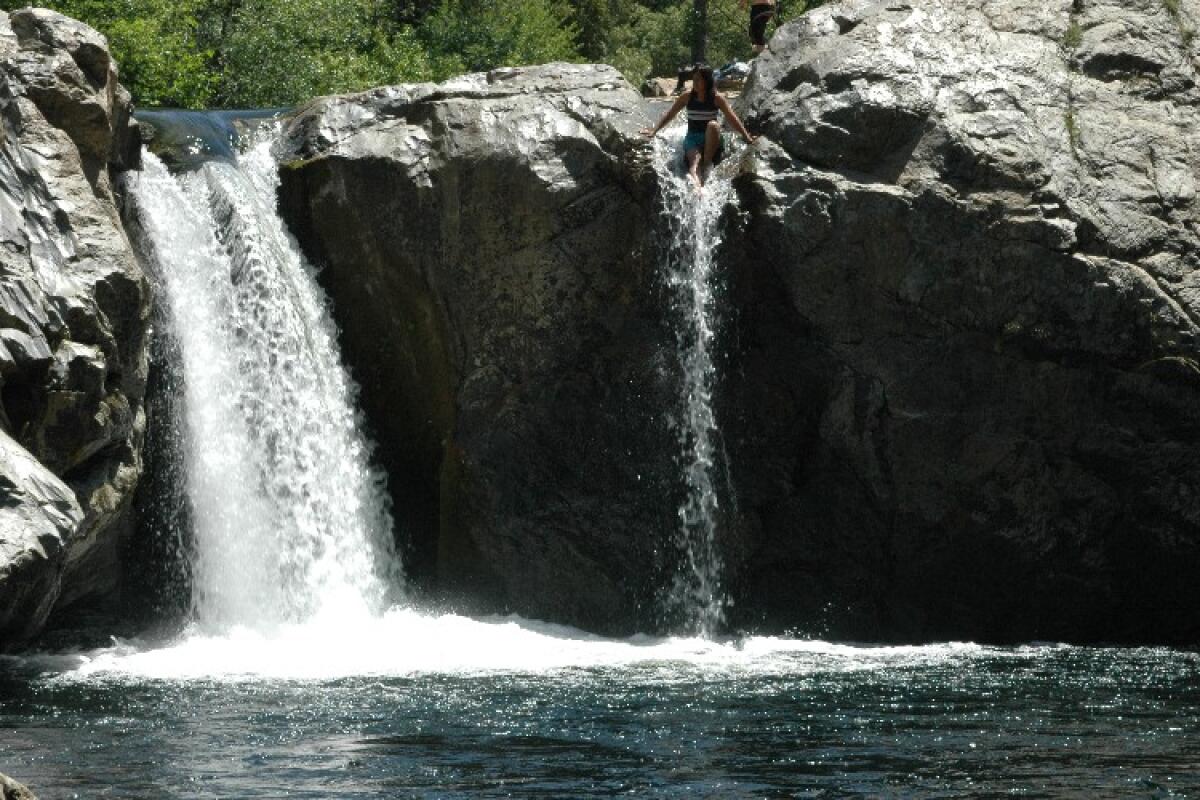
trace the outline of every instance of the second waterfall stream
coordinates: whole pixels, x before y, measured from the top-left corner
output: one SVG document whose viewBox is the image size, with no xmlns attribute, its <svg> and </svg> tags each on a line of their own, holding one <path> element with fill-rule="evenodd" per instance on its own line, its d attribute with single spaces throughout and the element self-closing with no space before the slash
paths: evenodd
<svg viewBox="0 0 1200 800">
<path fill-rule="evenodd" d="M 716 255 L 721 243 L 720 217 L 731 195 L 731 182 L 723 170 L 713 168 L 701 190 L 685 174 L 678 143 L 684 126 L 676 125 L 672 132 L 679 134 L 655 139 L 655 162 L 661 194 L 662 209 L 670 235 L 664 252 L 666 273 L 673 297 L 681 392 L 676 424 L 685 494 L 679 510 L 674 555 L 679 562 L 666 598 L 666 615 L 689 632 L 711 636 L 720 630 L 727 602 L 723 587 L 723 561 L 718 539 L 724 454 L 713 399 L 717 379 L 716 340 L 718 325 Z"/>
</svg>

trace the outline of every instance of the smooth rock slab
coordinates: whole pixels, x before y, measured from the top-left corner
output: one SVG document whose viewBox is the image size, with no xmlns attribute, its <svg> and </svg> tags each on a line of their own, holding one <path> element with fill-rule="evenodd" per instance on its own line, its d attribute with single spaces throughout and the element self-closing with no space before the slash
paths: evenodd
<svg viewBox="0 0 1200 800">
<path fill-rule="evenodd" d="M 5 775 L 0 774 L 0 800 L 37 800 L 36 796 L 28 788 Z"/>
</svg>

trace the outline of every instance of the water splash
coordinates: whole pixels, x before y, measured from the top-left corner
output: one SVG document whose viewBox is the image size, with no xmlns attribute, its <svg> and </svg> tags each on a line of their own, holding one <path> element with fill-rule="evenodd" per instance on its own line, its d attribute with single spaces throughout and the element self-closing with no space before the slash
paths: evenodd
<svg viewBox="0 0 1200 800">
<path fill-rule="evenodd" d="M 239 627 L 218 635 L 190 634 L 164 647 L 146 647 L 137 642 L 117 641 L 112 646 L 82 653 L 28 654 L 10 660 L 16 665 L 56 675 L 62 683 L 117 680 L 220 681 L 334 680 L 349 677 L 430 675 L 551 674 L 569 670 L 607 670 L 630 677 L 629 669 L 648 671 L 664 682 L 688 681 L 703 677 L 853 672 L 941 663 L 949 659 L 967 659 L 1001 651 L 963 643 L 917 646 L 859 646 L 772 637 L 729 638 L 636 636 L 624 639 L 605 638 L 568 627 L 509 616 L 477 619 L 428 613 L 396 606 L 380 616 L 346 621 L 333 618 L 280 627 L 268 633 Z"/>
<path fill-rule="evenodd" d="M 138 243 L 165 291 L 166 313 L 183 361 L 186 475 L 194 529 L 193 602 L 196 619 L 212 631 L 247 626 L 263 629 L 331 614 L 354 617 L 382 613 L 400 585 L 399 567 L 391 542 L 392 521 L 380 476 L 369 467 L 369 448 L 359 429 L 353 384 L 340 362 L 326 299 L 275 210 L 277 171 L 269 136 L 249 148 L 236 164 L 214 160 L 187 174 L 172 176 L 155 156 L 146 153 L 144 173 L 129 179 Z"/>
<path fill-rule="evenodd" d="M 670 245 L 666 252 L 668 282 L 674 294 L 678 322 L 677 344 L 683 379 L 678 435 L 687 495 L 679 509 L 676 545 L 680 562 L 665 600 L 668 618 L 680 621 L 689 632 L 712 636 L 720 629 L 728 602 L 722 584 L 723 562 L 718 540 L 718 522 L 721 502 L 716 479 L 721 458 L 719 431 L 713 407 L 713 392 L 717 377 L 714 350 L 718 315 L 715 298 L 715 254 L 721 243 L 720 216 L 731 194 L 731 181 L 714 168 L 701 192 L 685 175 L 680 156 L 683 126 L 678 126 L 655 142 L 655 158 L 664 215 L 669 225 Z"/>
</svg>

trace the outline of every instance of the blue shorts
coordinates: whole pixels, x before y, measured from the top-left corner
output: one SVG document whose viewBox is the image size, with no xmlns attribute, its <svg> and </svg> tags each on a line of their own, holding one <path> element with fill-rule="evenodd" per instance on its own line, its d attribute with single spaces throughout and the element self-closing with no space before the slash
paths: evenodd
<svg viewBox="0 0 1200 800">
<path fill-rule="evenodd" d="M 706 138 L 706 130 L 692 131 L 689 130 L 684 137 L 683 146 L 684 162 L 686 167 L 687 153 L 692 150 L 703 150 Z M 723 135 L 718 138 L 718 147 L 713 159 L 713 163 L 719 163 L 724 154 L 724 139 Z"/>
</svg>

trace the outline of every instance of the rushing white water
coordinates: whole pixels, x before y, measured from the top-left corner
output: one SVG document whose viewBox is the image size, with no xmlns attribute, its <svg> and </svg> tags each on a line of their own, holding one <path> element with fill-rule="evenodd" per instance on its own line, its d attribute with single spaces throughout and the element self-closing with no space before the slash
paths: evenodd
<svg viewBox="0 0 1200 800">
<path fill-rule="evenodd" d="M 800 674 L 811 672 L 847 672 L 936 663 L 998 651 L 972 644 L 868 647 L 771 637 L 720 640 L 698 637 L 608 639 L 566 627 L 511 617 L 475 619 L 454 615 L 435 615 L 398 606 L 377 617 L 350 619 L 331 618 L 284 626 L 268 632 L 241 627 L 218 635 L 193 633 L 166 647 L 147 647 L 131 641 L 87 653 L 24 657 L 24 662 L 58 674 L 67 682 L 98 679 L 141 680 L 332 680 L 347 677 L 516 673 L 537 675 L 572 669 L 652 670 L 658 680 L 688 680 L 698 672 L 709 675 Z"/>
<path fill-rule="evenodd" d="M 146 153 L 144 172 L 130 180 L 142 251 L 151 259 L 166 300 L 166 315 L 183 361 L 186 472 L 194 531 L 193 600 L 196 619 L 205 630 L 214 632 L 249 626 L 260 630 L 330 615 L 359 618 L 383 611 L 401 583 L 391 540 L 391 520 L 380 478 L 368 466 L 368 448 L 358 428 L 353 386 L 339 359 L 325 297 L 275 211 L 277 168 L 266 140 L 244 153 L 238 165 L 213 160 L 192 173 L 173 177 L 156 157 Z"/>
<path fill-rule="evenodd" d="M 684 126 L 675 126 L 668 135 L 656 140 L 655 162 L 662 194 L 663 212 L 670 225 L 671 240 L 667 255 L 668 280 L 675 294 L 678 323 L 677 343 L 683 379 L 678 433 L 687 494 L 678 511 L 679 520 L 677 549 L 681 561 L 666 599 L 668 616 L 681 620 L 688 631 L 711 636 L 720 628 L 728 602 L 722 586 L 723 564 L 717 536 L 721 500 L 716 486 L 721 454 L 719 432 L 712 402 L 716 373 L 714 354 L 717 318 L 714 269 L 716 252 L 721 243 L 719 219 L 731 193 L 731 182 L 721 169 L 713 169 L 701 191 L 685 176 L 679 153 Z"/>
</svg>

